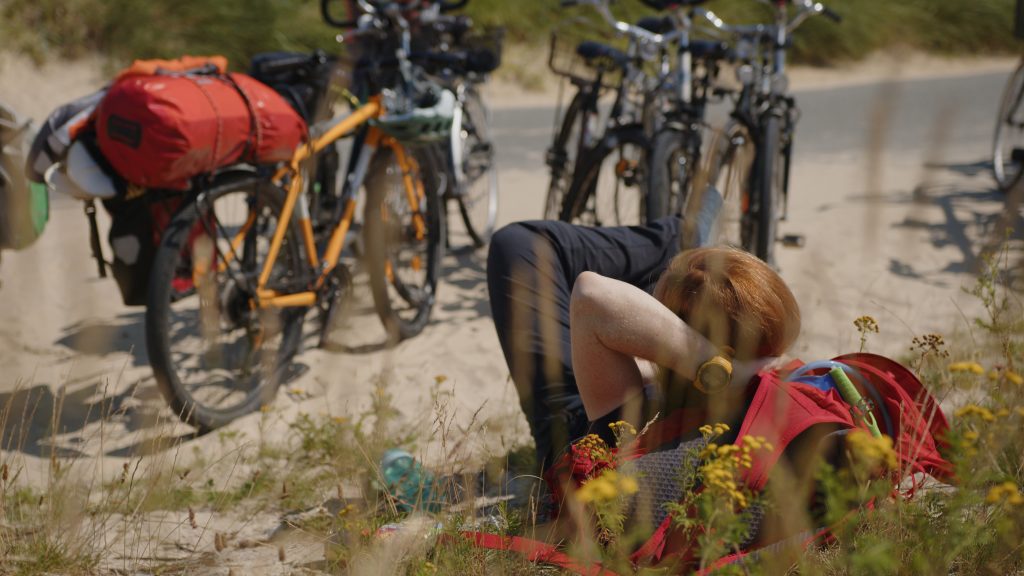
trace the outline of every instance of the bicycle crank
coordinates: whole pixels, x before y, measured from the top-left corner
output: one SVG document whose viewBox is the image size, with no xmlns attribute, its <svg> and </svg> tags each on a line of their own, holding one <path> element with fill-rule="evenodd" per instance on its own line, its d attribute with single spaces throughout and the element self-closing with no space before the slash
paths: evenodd
<svg viewBox="0 0 1024 576">
<path fill-rule="evenodd" d="M 320 314 L 320 339 L 318 344 L 319 348 L 330 350 L 339 348 L 339 343 L 333 340 L 332 336 L 341 326 L 351 307 L 351 295 L 353 291 L 353 284 L 352 275 L 347 266 L 339 263 L 330 273 L 319 292 L 318 299 L 318 306 Z"/>
</svg>

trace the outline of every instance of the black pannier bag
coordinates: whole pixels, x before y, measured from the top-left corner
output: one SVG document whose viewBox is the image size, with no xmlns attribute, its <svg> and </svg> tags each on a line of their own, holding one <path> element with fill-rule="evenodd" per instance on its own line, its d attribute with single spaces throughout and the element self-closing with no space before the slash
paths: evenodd
<svg viewBox="0 0 1024 576">
<path fill-rule="evenodd" d="M 121 293 L 124 304 L 128 306 L 146 305 L 150 272 L 163 232 L 182 203 L 183 197 L 179 192 L 149 189 L 133 198 L 120 198 L 104 201 L 104 205 L 111 218 L 108 240 L 113 254 L 109 265 Z"/>
<path fill-rule="evenodd" d="M 311 53 L 281 52 L 260 53 L 252 58 L 249 75 L 274 89 L 310 124 L 327 117 L 328 91 L 337 63 L 337 59 L 320 50 Z"/>
</svg>

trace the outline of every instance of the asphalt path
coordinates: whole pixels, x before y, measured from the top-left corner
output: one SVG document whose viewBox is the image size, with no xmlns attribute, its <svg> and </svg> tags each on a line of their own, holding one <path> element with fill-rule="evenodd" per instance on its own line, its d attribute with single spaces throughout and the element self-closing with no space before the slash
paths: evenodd
<svg viewBox="0 0 1024 576">
<path fill-rule="evenodd" d="M 882 82 L 832 88 L 795 90 L 800 114 L 793 160 L 799 165 L 825 154 L 840 154 L 856 157 L 864 153 L 874 137 L 872 119 L 884 114 L 885 127 L 882 142 L 886 149 L 904 154 L 925 151 L 932 143 L 937 123 L 941 122 L 951 136 L 948 151 L 960 157 L 983 161 L 990 149 L 998 102 L 1008 74 L 986 74 L 982 75 L 905 81 L 896 78 Z M 501 107 L 493 110 L 494 135 L 501 169 L 535 174 L 545 170 L 544 153 L 552 139 L 556 107 Z M 503 181 L 501 218 L 505 221 L 541 216 L 543 192 L 526 188 L 518 181 Z M 709 113 L 710 124 L 720 124 L 728 112 L 723 106 L 716 106 Z"/>
</svg>

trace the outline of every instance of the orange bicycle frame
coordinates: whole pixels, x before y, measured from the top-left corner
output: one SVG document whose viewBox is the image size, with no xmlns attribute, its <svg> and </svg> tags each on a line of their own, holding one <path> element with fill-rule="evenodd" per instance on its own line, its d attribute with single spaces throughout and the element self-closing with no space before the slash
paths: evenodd
<svg viewBox="0 0 1024 576">
<path fill-rule="evenodd" d="M 356 210 L 356 197 L 354 192 L 346 197 L 342 216 L 333 229 L 322 257 L 318 254 L 307 204 L 302 197 L 303 183 L 300 164 L 372 119 L 380 117 L 384 112 L 379 96 L 374 98 L 326 130 L 323 134 L 297 149 L 291 160 L 274 174 L 273 180 L 276 185 L 288 178 L 287 195 L 272 237 L 266 260 L 262 266 L 258 280 L 253 305 L 260 308 L 307 307 L 315 305 L 318 297 L 318 291 L 338 262 Z M 425 193 L 421 181 L 412 177 L 419 170 L 415 160 L 399 142 L 387 136 L 376 127 L 369 127 L 356 167 L 352 190 L 358 190 L 365 176 L 369 161 L 376 149 L 383 146 L 392 150 L 401 171 L 406 200 L 414 213 L 413 224 L 417 239 L 422 239 L 426 232 L 426 226 L 420 211 L 420 203 Z M 315 284 L 306 291 L 284 294 L 266 287 L 289 226 L 295 213 L 310 268 L 319 271 Z M 230 243 L 230 251 L 218 266 L 222 271 L 235 254 L 255 220 L 254 212 Z"/>
</svg>

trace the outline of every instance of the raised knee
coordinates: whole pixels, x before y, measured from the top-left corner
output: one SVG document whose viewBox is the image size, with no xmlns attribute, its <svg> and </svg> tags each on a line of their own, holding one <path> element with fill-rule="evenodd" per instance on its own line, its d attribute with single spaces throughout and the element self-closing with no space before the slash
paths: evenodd
<svg viewBox="0 0 1024 576">
<path fill-rule="evenodd" d="M 526 258 L 533 253 L 539 234 L 521 222 L 516 222 L 505 226 L 496 231 L 491 238 L 488 251 L 488 271 L 496 268 L 509 269 L 514 261 Z"/>
</svg>

